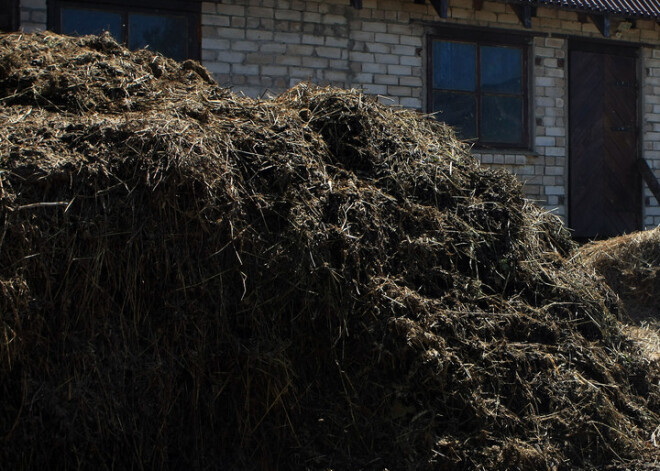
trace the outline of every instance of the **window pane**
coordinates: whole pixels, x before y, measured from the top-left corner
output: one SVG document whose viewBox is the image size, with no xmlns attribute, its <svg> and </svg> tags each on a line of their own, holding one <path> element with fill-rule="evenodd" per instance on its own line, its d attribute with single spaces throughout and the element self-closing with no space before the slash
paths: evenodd
<svg viewBox="0 0 660 471">
<path fill-rule="evenodd" d="M 433 88 L 467 91 L 476 91 L 476 46 L 472 44 L 459 43 L 444 41 L 433 41 Z"/>
<path fill-rule="evenodd" d="M 459 136 L 463 139 L 473 138 L 476 137 L 476 99 L 474 95 L 461 93 L 439 92 L 433 92 L 433 111 L 439 111 L 440 113 L 436 115 L 437 119 L 446 123 L 455 128 Z"/>
<path fill-rule="evenodd" d="M 100 34 L 107 30 L 117 41 L 122 41 L 122 18 L 120 13 L 76 8 L 61 8 L 61 31 L 63 34 L 76 35 Z"/>
<path fill-rule="evenodd" d="M 188 54 L 187 48 L 188 28 L 186 17 L 181 16 L 148 15 L 144 14 L 129 14 L 129 48 L 134 49 L 138 49 L 147 47 L 164 55 L 177 60 L 182 60 L 187 58 Z"/>
<path fill-rule="evenodd" d="M 522 50 L 518 48 L 508 47 L 480 46 L 481 62 L 481 87 L 483 92 L 514 93 L 520 93 L 522 89 Z"/>
<path fill-rule="evenodd" d="M 522 142 L 523 117 L 523 103 L 522 98 L 518 97 L 504 96 L 495 96 L 483 95 L 482 100 L 481 137 L 484 142 L 518 144 Z"/>
</svg>

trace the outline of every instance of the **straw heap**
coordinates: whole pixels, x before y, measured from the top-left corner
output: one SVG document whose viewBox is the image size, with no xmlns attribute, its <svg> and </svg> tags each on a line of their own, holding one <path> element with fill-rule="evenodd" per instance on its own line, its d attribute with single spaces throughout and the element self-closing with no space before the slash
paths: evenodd
<svg viewBox="0 0 660 471">
<path fill-rule="evenodd" d="M 447 126 L 409 111 L 386 107 L 356 91 L 299 85 L 273 100 L 248 100 L 216 86 L 204 69 L 194 62 L 177 63 L 146 51 L 129 52 L 107 36 L 75 39 L 49 34 L 0 36 L 0 351 L 0 463 L 12 468 L 188 469 L 312 469 L 352 469 L 559 470 L 652 465 L 660 456 L 652 438 L 660 422 L 660 369 L 621 331 L 615 294 L 571 256 L 574 246 L 559 219 L 525 202 L 515 177 L 482 168 Z"/>
</svg>

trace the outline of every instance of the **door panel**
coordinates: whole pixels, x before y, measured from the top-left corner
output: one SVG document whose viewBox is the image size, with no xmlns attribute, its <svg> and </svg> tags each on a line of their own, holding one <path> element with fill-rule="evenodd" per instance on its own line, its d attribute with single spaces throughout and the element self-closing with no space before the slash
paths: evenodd
<svg viewBox="0 0 660 471">
<path fill-rule="evenodd" d="M 569 223 L 576 238 L 605 238 L 641 229 L 641 179 L 635 164 L 637 156 L 637 104 L 635 51 L 631 50 L 628 54 L 598 52 L 575 49 L 569 55 L 569 121 Z"/>
</svg>

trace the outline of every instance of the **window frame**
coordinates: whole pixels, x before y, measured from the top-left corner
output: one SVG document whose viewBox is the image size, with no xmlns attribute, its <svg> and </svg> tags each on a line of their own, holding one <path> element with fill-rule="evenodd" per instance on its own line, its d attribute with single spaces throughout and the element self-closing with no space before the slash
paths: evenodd
<svg viewBox="0 0 660 471">
<path fill-rule="evenodd" d="M 48 0 L 48 29 L 57 33 L 61 33 L 62 19 L 61 13 L 63 8 L 77 8 L 121 13 L 122 19 L 122 37 L 120 42 L 127 45 L 129 41 L 128 33 L 128 14 L 134 14 L 171 15 L 184 16 L 188 24 L 187 49 L 188 53 L 187 59 L 200 60 L 201 54 L 201 0 L 104 0 L 100 1 L 86 0 Z"/>
<path fill-rule="evenodd" d="M 477 61 L 475 72 L 477 88 L 474 93 L 477 99 L 476 111 L 477 115 L 476 119 L 477 137 L 473 140 L 475 148 L 482 149 L 520 149 L 529 150 L 531 145 L 530 132 L 531 128 L 530 115 L 530 107 L 533 101 L 531 95 L 532 89 L 531 85 L 530 56 L 532 52 L 532 35 L 515 31 L 474 29 L 466 27 L 447 27 L 440 30 L 434 30 L 427 35 L 426 48 L 426 108 L 429 113 L 436 112 L 432 109 L 434 90 L 445 90 L 434 88 L 433 63 L 433 41 L 444 41 L 474 44 L 478 50 L 480 46 L 505 46 L 522 48 L 522 90 L 521 94 L 523 101 L 522 126 L 522 134 L 520 143 L 487 142 L 481 139 L 482 96 L 489 93 L 481 90 L 481 63 Z"/>
</svg>

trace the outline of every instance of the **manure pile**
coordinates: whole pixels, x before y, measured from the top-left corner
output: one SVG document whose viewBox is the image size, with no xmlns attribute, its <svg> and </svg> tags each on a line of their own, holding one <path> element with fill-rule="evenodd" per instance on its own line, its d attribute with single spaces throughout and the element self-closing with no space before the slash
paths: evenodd
<svg viewBox="0 0 660 471">
<path fill-rule="evenodd" d="M 640 322 L 645 321 L 654 321 L 660 324 L 660 226 L 652 230 L 637 232 L 601 241 L 596 241 L 581 247 L 579 253 L 587 265 L 591 267 L 599 274 L 603 276 L 607 283 L 620 298 L 625 312 L 632 321 Z"/>
<path fill-rule="evenodd" d="M 213 84 L 206 71 L 193 62 L 177 63 L 145 51 L 131 53 L 106 36 L 75 39 L 49 34 L 0 36 L 0 467 L 11 469 L 509 470 L 650 469 L 657 462 L 660 418 L 660 369 L 626 335 L 618 322 L 616 296 L 571 256 L 574 245 L 558 219 L 525 202 L 515 177 L 482 168 L 447 126 L 405 110 L 386 107 L 358 92 L 301 85 L 272 100 L 245 99 Z"/>
</svg>

